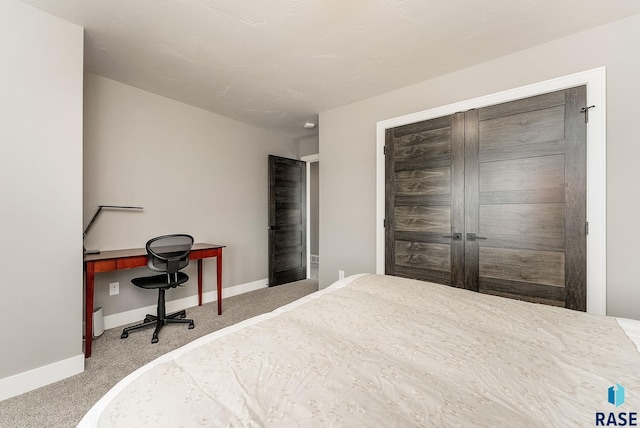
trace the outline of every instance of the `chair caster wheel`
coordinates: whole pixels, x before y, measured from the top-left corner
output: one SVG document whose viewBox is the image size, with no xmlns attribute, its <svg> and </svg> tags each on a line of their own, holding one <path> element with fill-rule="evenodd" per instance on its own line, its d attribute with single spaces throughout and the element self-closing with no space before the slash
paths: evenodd
<svg viewBox="0 0 640 428">
<path fill-rule="evenodd" d="M 190 323 L 188 326 L 188 329 L 193 329 L 195 327 L 194 323 Z"/>
<path fill-rule="evenodd" d="M 186 313 L 181 313 L 180 316 L 180 318 L 186 318 Z"/>
<path fill-rule="evenodd" d="M 121 339 L 124 339 L 128 337 L 128 333 L 127 332 L 123 332 L 121 335 Z"/>
<path fill-rule="evenodd" d="M 157 337 L 153 337 L 151 343 L 153 344 L 158 342 L 159 341 Z"/>
</svg>

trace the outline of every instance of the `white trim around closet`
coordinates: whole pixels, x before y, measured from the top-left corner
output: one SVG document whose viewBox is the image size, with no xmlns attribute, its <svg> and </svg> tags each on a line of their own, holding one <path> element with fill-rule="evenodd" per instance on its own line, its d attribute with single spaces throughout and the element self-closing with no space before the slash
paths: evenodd
<svg viewBox="0 0 640 428">
<path fill-rule="evenodd" d="M 488 106 L 582 85 L 587 85 L 587 106 L 595 105 L 589 112 L 589 121 L 587 127 L 588 142 L 587 155 L 587 219 L 589 226 L 587 240 L 587 312 L 602 315 L 606 315 L 606 84 L 606 71 L 605 66 L 590 70 L 489 95 L 377 122 L 376 151 L 376 272 L 383 275 L 385 268 L 385 232 L 383 224 L 385 216 L 385 158 L 384 154 L 385 134 L 386 129 L 448 115 L 461 111 Z"/>
<path fill-rule="evenodd" d="M 307 278 L 311 278 L 311 251 L 310 247 L 311 239 L 311 227 L 310 216 L 311 204 L 310 199 L 311 185 L 310 181 L 311 173 L 311 163 L 319 162 L 319 154 L 314 154 L 312 155 L 302 156 L 300 160 L 306 162 L 306 225 L 307 232 L 306 234 L 307 250 L 306 255 L 307 263 L 306 261 L 307 269 Z"/>
</svg>

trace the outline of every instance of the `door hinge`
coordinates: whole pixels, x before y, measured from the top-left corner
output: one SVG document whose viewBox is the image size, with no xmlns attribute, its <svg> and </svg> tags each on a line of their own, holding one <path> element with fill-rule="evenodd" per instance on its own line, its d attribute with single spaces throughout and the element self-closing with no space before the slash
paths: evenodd
<svg viewBox="0 0 640 428">
<path fill-rule="evenodd" d="M 591 106 L 581 108 L 580 112 L 585 114 L 585 123 L 588 123 L 589 119 L 589 111 L 591 108 L 595 108 L 595 105 L 591 105 Z"/>
<path fill-rule="evenodd" d="M 588 235 L 589 233 L 589 223 L 587 222 L 585 222 L 585 234 Z"/>
<path fill-rule="evenodd" d="M 386 155 L 386 146 L 387 145 L 383 146 L 383 154 Z"/>
<path fill-rule="evenodd" d="M 386 228 L 386 219 L 383 219 L 383 227 Z"/>
</svg>

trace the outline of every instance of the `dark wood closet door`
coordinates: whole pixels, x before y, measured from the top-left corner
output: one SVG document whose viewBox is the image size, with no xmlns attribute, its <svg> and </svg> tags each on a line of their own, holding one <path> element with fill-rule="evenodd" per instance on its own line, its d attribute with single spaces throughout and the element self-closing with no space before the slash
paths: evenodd
<svg viewBox="0 0 640 428">
<path fill-rule="evenodd" d="M 460 287 L 464 286 L 464 243 L 462 236 L 464 225 L 464 117 L 462 113 L 387 130 L 386 140 L 386 258 L 385 269 L 387 274 L 431 281 Z"/>
<path fill-rule="evenodd" d="M 386 130 L 386 273 L 452 285 L 486 293 L 586 311 L 586 124 L 581 109 L 586 106 L 586 87 L 582 86 Z"/>
<path fill-rule="evenodd" d="M 466 211 L 466 287 L 483 292 L 586 311 L 586 128 L 584 116 L 580 111 L 586 104 L 586 90 L 584 86 L 467 112 L 466 122 Z M 477 234 L 475 240 L 467 234 Z"/>
<path fill-rule="evenodd" d="M 306 278 L 306 165 L 303 161 L 290 159 L 269 155 L 269 287 L 295 281 Z"/>
</svg>

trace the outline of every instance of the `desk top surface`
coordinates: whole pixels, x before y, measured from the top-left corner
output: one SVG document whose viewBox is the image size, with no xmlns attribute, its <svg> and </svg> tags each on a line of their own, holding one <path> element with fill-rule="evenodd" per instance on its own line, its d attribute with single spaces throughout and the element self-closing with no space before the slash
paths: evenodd
<svg viewBox="0 0 640 428">
<path fill-rule="evenodd" d="M 147 256 L 146 248 L 135 248 L 133 249 L 107 250 L 94 254 L 84 254 L 84 261 L 94 261 L 130 257 L 143 256 L 141 255 Z M 191 251 L 215 249 L 220 249 L 225 247 L 224 245 L 201 243 L 195 243 L 193 246 Z"/>
</svg>

